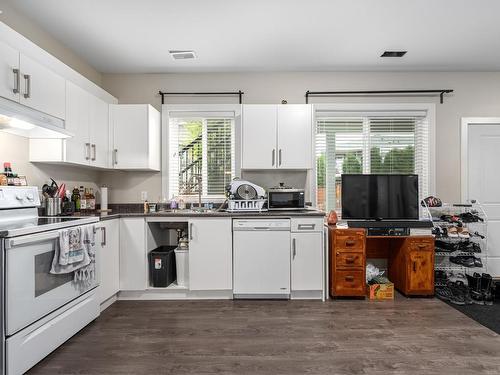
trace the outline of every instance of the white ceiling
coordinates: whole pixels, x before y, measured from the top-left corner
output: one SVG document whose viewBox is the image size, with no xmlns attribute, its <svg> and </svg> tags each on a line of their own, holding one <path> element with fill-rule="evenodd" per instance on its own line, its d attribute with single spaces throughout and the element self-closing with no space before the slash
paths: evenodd
<svg viewBox="0 0 500 375">
<path fill-rule="evenodd" d="M 207 0 L 9 0 L 11 4 L 85 59 L 98 70 L 105 73 L 212 72 L 250 71 L 419 70 L 458 70 L 477 71 L 500 70 L 500 0 L 494 0 Z M 167 50 L 194 49 L 198 60 L 174 61 Z M 384 50 L 408 50 L 407 55 L 400 59 L 379 57 Z"/>
</svg>

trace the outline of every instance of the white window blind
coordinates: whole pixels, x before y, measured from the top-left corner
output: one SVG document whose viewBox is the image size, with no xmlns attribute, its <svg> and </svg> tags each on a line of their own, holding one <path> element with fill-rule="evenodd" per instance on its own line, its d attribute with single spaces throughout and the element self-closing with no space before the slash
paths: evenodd
<svg viewBox="0 0 500 375">
<path fill-rule="evenodd" d="M 414 173 L 419 175 L 419 192 L 421 199 L 429 194 L 429 123 L 426 116 L 403 116 L 399 115 L 391 116 L 388 112 L 381 116 L 337 117 L 317 116 L 316 128 L 317 205 L 321 210 L 341 209 L 341 174 L 348 173 L 410 174 Z"/>
<path fill-rule="evenodd" d="M 200 189 L 203 197 L 211 198 L 224 197 L 224 187 L 231 181 L 235 174 L 235 166 L 234 117 L 177 117 L 170 118 L 169 123 L 169 194 L 176 196 L 197 196 Z M 201 178 L 201 187 L 198 179 Z"/>
</svg>

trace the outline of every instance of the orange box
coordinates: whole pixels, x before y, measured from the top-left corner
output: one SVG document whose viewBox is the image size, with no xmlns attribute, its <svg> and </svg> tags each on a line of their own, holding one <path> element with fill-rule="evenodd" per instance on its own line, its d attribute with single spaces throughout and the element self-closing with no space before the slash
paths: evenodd
<svg viewBox="0 0 500 375">
<path fill-rule="evenodd" d="M 367 285 L 367 295 L 370 300 L 394 300 L 394 283 L 388 283 L 386 284 L 377 284 Z"/>
</svg>

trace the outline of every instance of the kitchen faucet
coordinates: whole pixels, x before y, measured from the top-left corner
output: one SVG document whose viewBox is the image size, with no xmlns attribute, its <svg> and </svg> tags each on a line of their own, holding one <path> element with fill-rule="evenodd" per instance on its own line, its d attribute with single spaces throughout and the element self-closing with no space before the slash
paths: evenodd
<svg viewBox="0 0 500 375">
<path fill-rule="evenodd" d="M 198 184 L 198 209 L 201 210 L 202 210 L 202 178 L 201 174 L 196 174 L 192 176 L 192 177 L 196 179 Z"/>
</svg>

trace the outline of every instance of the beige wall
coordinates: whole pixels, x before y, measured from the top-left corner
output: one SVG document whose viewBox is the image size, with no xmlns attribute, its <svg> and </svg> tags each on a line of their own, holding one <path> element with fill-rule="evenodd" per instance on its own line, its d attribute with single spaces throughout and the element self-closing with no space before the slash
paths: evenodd
<svg viewBox="0 0 500 375">
<path fill-rule="evenodd" d="M 17 11 L 8 1 L 0 0 L 0 9 L 2 12 L 0 15 L 0 20 L 42 48 L 47 51 L 84 76 L 100 86 L 102 77 L 100 73 L 91 66 L 73 51 L 61 43 L 41 28 L 33 21 Z"/>
<path fill-rule="evenodd" d="M 224 91 L 241 89 L 245 92 L 244 103 L 278 103 L 283 99 L 287 99 L 289 103 L 304 103 L 304 95 L 306 90 L 432 89 L 437 88 L 447 88 L 454 89 L 456 93 L 445 99 L 445 104 L 438 104 L 438 99 L 420 98 L 380 98 L 364 100 L 370 102 L 401 102 L 432 101 L 436 103 L 436 161 L 437 165 L 436 182 L 437 194 L 447 201 L 459 201 L 460 195 L 460 117 L 477 116 L 500 116 L 500 73 L 423 72 L 419 73 L 403 72 L 394 73 L 352 72 L 317 72 L 313 73 L 261 73 L 201 74 L 141 74 L 137 75 L 119 74 L 103 74 L 103 87 L 119 99 L 120 103 L 150 103 L 160 110 L 161 102 L 157 90 L 182 91 Z M 148 190 L 150 198 L 155 199 L 160 193 L 161 182 L 159 173 L 145 175 L 129 172 L 124 175 L 120 175 L 118 192 L 111 191 L 110 201 L 138 201 L 140 190 Z M 234 102 L 235 99 L 168 98 L 170 103 L 194 102 Z M 114 174 L 101 174 L 101 181 L 112 185 L 116 184 Z M 335 101 L 352 102 L 361 99 L 343 98 Z M 324 102 L 333 100 L 322 98 L 315 98 L 312 102 Z M 119 186 L 127 186 L 126 191 Z"/>
</svg>

